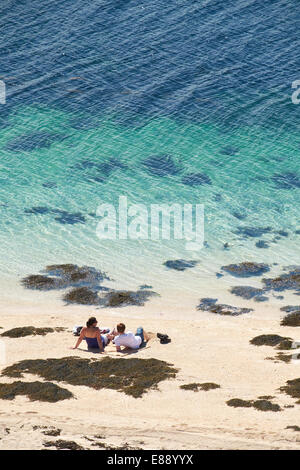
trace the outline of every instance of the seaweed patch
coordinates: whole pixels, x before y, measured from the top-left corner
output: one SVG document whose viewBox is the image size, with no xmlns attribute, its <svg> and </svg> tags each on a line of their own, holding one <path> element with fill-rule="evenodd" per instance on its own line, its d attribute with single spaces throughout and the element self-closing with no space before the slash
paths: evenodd
<svg viewBox="0 0 300 470">
<path fill-rule="evenodd" d="M 42 328 L 38 328 L 31 326 L 25 326 L 23 327 L 17 327 L 6 331 L 0 335 L 1 336 L 6 337 L 15 338 L 40 335 L 44 336 L 49 333 L 60 332 L 64 331 L 66 329 L 62 327 L 57 327 L 53 328 L 49 327 Z"/>
<path fill-rule="evenodd" d="M 244 277 L 259 276 L 269 271 L 270 270 L 269 266 L 263 263 L 250 262 L 246 261 L 238 264 L 234 264 L 226 265 L 221 267 L 222 270 L 229 273 L 234 276 L 240 277 Z"/>
<path fill-rule="evenodd" d="M 119 391 L 136 398 L 140 397 L 149 390 L 156 389 L 160 382 L 175 377 L 178 370 L 167 362 L 155 359 L 149 359 L 133 358 L 127 359 L 106 357 L 101 360 L 93 360 L 76 357 L 66 357 L 58 359 L 46 359 L 24 360 L 5 368 L 2 372 L 2 376 L 17 377 L 22 377 L 24 373 L 28 373 L 42 377 L 46 380 L 62 382 L 72 385 L 85 386 L 98 390 L 105 388 Z"/>
<path fill-rule="evenodd" d="M 175 260 L 169 260 L 163 263 L 163 265 L 170 269 L 173 269 L 179 271 L 185 271 L 186 269 L 195 267 L 198 263 L 198 261 L 192 260 L 188 260 L 179 259 Z"/>
<path fill-rule="evenodd" d="M 63 400 L 73 398 L 73 394 L 68 390 L 50 382 L 41 382 L 37 381 L 33 382 L 28 382 L 16 381 L 10 384 L 6 384 L 0 383 L 0 399 L 7 400 L 13 400 L 16 396 L 20 395 L 24 395 L 28 397 L 31 401 L 39 401 L 50 402 L 54 403 Z"/>
<path fill-rule="evenodd" d="M 223 315 L 227 315 L 236 316 L 248 313 L 254 310 L 250 308 L 243 308 L 232 306 L 225 304 L 218 304 L 216 303 L 218 299 L 202 298 L 201 300 L 200 298 L 200 303 L 197 307 L 196 306 L 197 310 L 208 311 L 212 313 Z"/>
<path fill-rule="evenodd" d="M 256 410 L 263 411 L 271 411 L 276 412 L 281 411 L 281 407 L 277 404 L 275 404 L 266 399 L 250 400 L 245 400 L 237 398 L 236 398 L 229 400 L 225 403 L 229 406 L 234 407 L 238 407 L 255 408 Z"/>
<path fill-rule="evenodd" d="M 207 391 L 220 388 L 220 386 L 221 385 L 210 382 L 206 383 L 193 383 L 181 385 L 180 388 L 184 390 L 197 392 L 200 390 Z"/>
</svg>

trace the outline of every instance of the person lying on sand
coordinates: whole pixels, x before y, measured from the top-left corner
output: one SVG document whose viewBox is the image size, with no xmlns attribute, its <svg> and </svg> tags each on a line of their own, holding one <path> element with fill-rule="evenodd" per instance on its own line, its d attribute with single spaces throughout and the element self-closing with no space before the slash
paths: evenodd
<svg viewBox="0 0 300 470">
<path fill-rule="evenodd" d="M 124 323 L 119 323 L 110 335 L 107 336 L 112 339 L 116 347 L 116 349 L 119 353 L 121 350 L 121 346 L 123 346 L 127 349 L 139 349 L 143 343 L 148 341 L 149 339 L 148 335 L 144 331 L 142 327 L 139 327 L 135 335 L 131 331 L 125 332 L 126 327 Z"/>
<path fill-rule="evenodd" d="M 101 330 L 97 326 L 98 323 L 95 317 L 92 317 L 87 320 L 86 327 L 81 329 L 80 335 L 74 348 L 71 349 L 77 349 L 83 340 L 86 340 L 89 349 L 98 349 L 102 352 L 104 352 L 104 347 L 108 344 L 109 340 L 108 336 L 104 334 L 101 334 Z"/>
</svg>

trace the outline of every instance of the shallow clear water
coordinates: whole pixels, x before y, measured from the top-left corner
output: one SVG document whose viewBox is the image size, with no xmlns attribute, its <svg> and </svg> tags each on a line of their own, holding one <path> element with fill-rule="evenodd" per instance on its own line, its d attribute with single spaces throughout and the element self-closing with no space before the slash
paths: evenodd
<svg viewBox="0 0 300 470">
<path fill-rule="evenodd" d="M 95 2 L 89 7 L 84 2 L 58 1 L 42 8 L 33 0 L 25 11 L 20 2 L 2 10 L 1 20 L 5 35 L 0 45 L 1 75 L 7 86 L 7 103 L 1 106 L 0 151 L 0 267 L 2 276 L 17 279 L 23 275 L 37 272 L 47 264 L 69 262 L 104 268 L 121 286 L 134 288 L 148 282 L 159 291 L 169 286 L 188 291 L 206 278 L 210 283 L 223 264 L 248 260 L 279 263 L 279 267 L 299 263 L 300 136 L 298 131 L 300 107 L 291 103 L 291 82 L 300 77 L 297 57 L 299 8 L 286 1 L 236 1 L 170 2 L 167 6 L 161 2 Z M 197 252 L 186 251 L 184 241 L 99 240 L 95 232 L 99 219 L 95 214 L 100 203 L 118 204 L 119 195 L 127 195 L 129 203 L 175 203 L 205 204 L 205 247 Z M 169 154 L 178 170 L 163 176 L 152 173 L 143 163 L 149 156 Z M 188 273 L 167 272 L 162 262 L 178 258 L 199 260 L 198 266 Z M 210 184 L 191 186 L 184 183 L 187 174 L 203 173 Z M 253 229 L 268 228 L 267 233 L 253 237 Z M 267 243 L 267 249 L 255 245 L 260 239 Z"/>
</svg>

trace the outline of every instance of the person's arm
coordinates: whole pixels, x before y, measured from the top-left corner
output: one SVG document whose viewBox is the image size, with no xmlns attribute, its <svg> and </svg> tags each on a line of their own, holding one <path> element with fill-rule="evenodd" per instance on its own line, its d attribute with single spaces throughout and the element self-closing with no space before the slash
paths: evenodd
<svg viewBox="0 0 300 470">
<path fill-rule="evenodd" d="M 75 347 L 72 349 L 77 349 L 78 347 L 81 343 L 84 338 L 85 334 L 86 328 L 82 328 L 80 335 L 80 336 L 77 341 Z"/>
<path fill-rule="evenodd" d="M 121 352 L 121 348 L 119 344 L 118 343 L 118 337 L 119 336 L 115 337 L 115 342 L 116 350 L 117 352 Z"/>
<path fill-rule="evenodd" d="M 101 352 L 104 352 L 104 349 L 101 336 L 100 331 L 99 329 L 97 332 L 97 336 L 96 336 L 98 343 L 99 348 Z"/>
</svg>

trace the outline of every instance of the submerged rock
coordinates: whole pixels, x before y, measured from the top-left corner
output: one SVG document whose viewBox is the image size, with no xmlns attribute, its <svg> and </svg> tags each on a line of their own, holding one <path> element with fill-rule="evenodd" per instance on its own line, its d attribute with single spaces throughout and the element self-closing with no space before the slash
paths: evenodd
<svg viewBox="0 0 300 470">
<path fill-rule="evenodd" d="M 179 260 L 169 260 L 163 263 L 163 265 L 170 269 L 173 269 L 179 271 L 183 271 L 189 268 L 191 268 L 195 267 L 198 263 L 198 262 L 199 261 L 178 259 Z"/>
<path fill-rule="evenodd" d="M 203 298 L 202 298 L 199 305 L 197 306 L 197 310 L 208 311 L 212 313 L 223 315 L 237 316 L 243 314 L 249 313 L 250 312 L 254 310 L 250 308 L 241 308 L 228 305 L 224 304 L 217 304 L 217 299 Z"/>
<path fill-rule="evenodd" d="M 155 176 L 164 176 L 175 175 L 179 173 L 181 169 L 177 165 L 173 160 L 172 156 L 165 154 L 155 155 L 150 156 L 143 161 L 142 164 L 147 170 L 151 174 Z"/>
<path fill-rule="evenodd" d="M 148 391 L 156 388 L 160 382 L 175 377 L 178 370 L 171 365 L 162 360 L 154 359 L 128 358 L 130 359 L 104 357 L 102 360 L 93 360 L 76 357 L 65 357 L 57 359 L 45 359 L 23 360 L 5 368 L 2 372 L 2 376 L 15 377 L 22 377 L 23 373 L 28 373 L 42 377 L 46 380 L 61 382 L 76 386 L 83 386 L 90 387 L 96 390 L 107 389 L 117 390 L 133 397 L 138 398 Z"/>
<path fill-rule="evenodd" d="M 270 270 L 269 266 L 263 263 L 250 262 L 246 261 L 238 264 L 232 264 L 224 266 L 221 267 L 222 270 L 227 272 L 235 276 L 240 277 L 245 277 L 258 276 Z"/>
<path fill-rule="evenodd" d="M 211 185 L 212 183 L 210 178 L 206 175 L 202 173 L 191 173 L 184 176 L 183 175 L 182 182 L 183 184 L 191 186 L 197 186 L 205 184 Z"/>
</svg>

